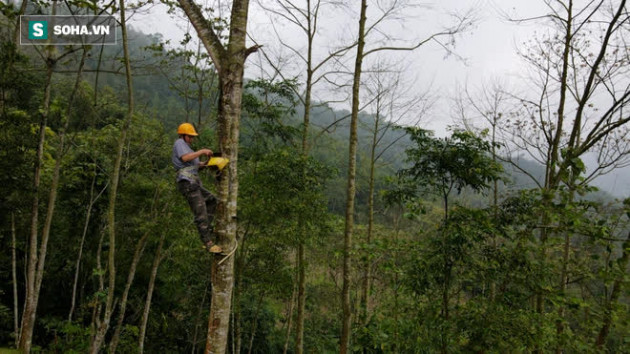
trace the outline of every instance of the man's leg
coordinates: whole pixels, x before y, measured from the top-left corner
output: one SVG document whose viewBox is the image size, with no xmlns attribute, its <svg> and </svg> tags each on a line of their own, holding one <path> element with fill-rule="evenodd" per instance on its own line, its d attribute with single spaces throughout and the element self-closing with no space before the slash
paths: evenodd
<svg viewBox="0 0 630 354">
<path fill-rule="evenodd" d="M 198 183 L 183 180 L 178 182 L 178 189 L 185 197 L 194 215 L 194 221 L 196 225 L 202 242 L 205 245 L 212 240 L 212 231 L 210 221 L 208 218 L 208 213 L 206 207 L 206 201 L 201 190 L 201 188 Z"/>
<path fill-rule="evenodd" d="M 217 200 L 215 196 L 209 191 L 202 186 L 201 185 L 200 190 L 202 195 L 205 201 L 207 215 L 210 226 L 210 229 L 214 229 L 214 223 L 217 205 Z"/>
</svg>

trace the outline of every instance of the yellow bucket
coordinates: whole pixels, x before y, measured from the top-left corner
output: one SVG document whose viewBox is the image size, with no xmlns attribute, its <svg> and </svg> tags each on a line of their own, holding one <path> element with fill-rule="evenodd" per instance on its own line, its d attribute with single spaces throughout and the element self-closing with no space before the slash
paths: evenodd
<svg viewBox="0 0 630 354">
<path fill-rule="evenodd" d="M 210 158 L 207 164 L 207 166 L 216 166 L 220 172 L 229 162 L 229 159 L 221 157 L 213 157 L 211 158 Z"/>
</svg>

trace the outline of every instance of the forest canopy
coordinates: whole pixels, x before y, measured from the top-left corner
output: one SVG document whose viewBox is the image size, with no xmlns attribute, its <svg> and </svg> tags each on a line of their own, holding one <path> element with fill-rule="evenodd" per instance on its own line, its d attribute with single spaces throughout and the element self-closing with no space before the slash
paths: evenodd
<svg viewBox="0 0 630 354">
<path fill-rule="evenodd" d="M 142 352 L 295 353 L 626 352 L 630 341 L 630 200 L 617 199 L 593 186 L 594 179 L 628 164 L 630 18 L 625 0 L 597 2 L 545 1 L 547 12 L 534 19 L 510 19 L 516 21 L 537 21 L 550 29 L 517 48 L 527 72 L 528 91 L 513 91 L 501 84 L 463 88 L 452 101 L 453 119 L 460 123 L 439 135 L 427 129 L 439 95 L 406 78 L 403 70 L 387 59 L 392 51 L 415 51 L 433 43 L 448 55 L 456 55 L 458 36 L 469 32 L 477 19 L 463 16 L 433 34 L 402 44 L 386 34 L 385 19 L 404 17 L 407 1 L 271 1 L 257 9 L 304 36 L 304 42 L 292 47 L 278 31 L 267 43 L 245 43 L 248 1 L 236 0 L 223 12 L 188 1 L 168 2 L 171 10 L 190 20 L 190 32 L 182 43 L 167 43 L 161 35 L 142 33 L 127 25 L 126 18 L 150 4 L 89 1 L 0 3 L 0 245 L 0 351 L 16 348 L 23 352 Z M 201 169 L 200 182 L 219 199 L 214 231 L 226 252 L 214 256 L 202 247 L 190 207 L 177 188 L 171 154 L 180 123 L 191 123 L 199 134 L 190 147 L 195 151 L 207 148 L 231 161 L 224 170 Z M 56 14 L 115 15 L 121 42 L 116 45 L 20 45 L 16 36 L 20 15 Z M 357 25 L 357 34 L 329 45 L 323 58 L 312 55 L 321 34 L 318 17 L 341 13 Z M 296 55 L 279 58 L 270 43 L 278 43 Z M 335 101 L 314 94 L 317 90 L 334 92 Z"/>
</svg>

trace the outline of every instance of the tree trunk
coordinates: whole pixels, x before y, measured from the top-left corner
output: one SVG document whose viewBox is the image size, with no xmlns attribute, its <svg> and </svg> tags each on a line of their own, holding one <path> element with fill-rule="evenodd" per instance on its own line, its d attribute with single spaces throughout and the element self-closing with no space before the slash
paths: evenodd
<svg viewBox="0 0 630 354">
<path fill-rule="evenodd" d="M 377 102 L 377 110 L 375 118 L 370 155 L 369 189 L 368 196 L 368 224 L 366 240 L 367 250 L 365 258 L 361 297 L 361 325 L 366 326 L 368 321 L 369 310 L 370 304 L 369 297 L 371 285 L 372 271 L 372 267 L 370 257 L 371 247 L 374 222 L 374 191 L 376 156 L 376 149 L 378 142 L 378 137 L 380 118 L 380 93 L 378 93 Z"/>
<path fill-rule="evenodd" d="M 163 232 L 160 238 L 158 246 L 151 269 L 151 273 L 150 277 L 144 309 L 140 328 L 138 349 L 139 353 L 143 353 L 144 349 L 144 343 L 145 339 L 148 320 L 149 313 L 152 300 L 152 295 L 154 291 L 155 281 L 157 274 L 158 268 L 161 262 L 162 258 L 162 251 L 165 238 L 167 232 Z"/>
<path fill-rule="evenodd" d="M 12 248 L 12 271 L 13 293 L 14 302 L 13 306 L 14 318 L 14 326 L 15 342 L 16 348 L 19 344 L 19 314 L 18 305 L 19 301 L 18 296 L 17 271 L 16 240 L 16 231 L 14 213 L 11 213 L 11 226 Z"/>
<path fill-rule="evenodd" d="M 199 306 L 199 309 L 197 315 L 195 319 L 195 327 L 192 344 L 192 349 L 191 354 L 195 354 L 197 351 L 196 352 L 196 348 L 198 341 L 198 334 L 200 325 L 199 322 L 201 318 L 201 315 L 205 306 L 206 296 L 209 292 L 208 288 L 210 285 L 210 280 L 211 279 L 207 278 L 205 280 L 206 286 L 205 286 L 203 295 L 201 303 Z"/>
<path fill-rule="evenodd" d="M 229 74 L 227 79 L 222 79 L 222 98 L 221 109 L 225 111 L 219 113 L 219 129 L 220 151 L 230 159 L 227 176 L 222 175 L 218 184 L 217 224 L 215 229 L 221 246 L 224 250 L 229 251 L 236 247 L 236 233 L 237 199 L 238 187 L 237 164 L 240 106 L 242 91 L 242 65 L 239 73 L 235 76 Z M 220 255 L 214 257 L 212 268 L 212 296 L 206 347 L 206 353 L 225 353 L 227 346 L 227 342 L 232 293 L 234 282 L 234 257 L 229 255 L 227 259 Z"/>
<path fill-rule="evenodd" d="M 560 95 L 557 116 L 557 130 L 551 148 L 551 159 L 548 168 L 550 178 L 546 185 L 555 190 L 559 184 L 558 175 L 555 171 L 559 159 L 558 155 L 561 143 L 561 138 L 563 131 L 564 116 L 568 84 L 568 73 L 570 62 L 570 54 L 573 31 L 572 27 L 573 23 L 572 4 L 571 0 L 567 9 L 567 16 L 564 51 L 563 56 L 563 64 L 560 85 Z M 564 315 L 564 307 L 560 306 L 558 310 L 559 317 L 556 324 L 557 338 L 558 341 L 556 349 L 556 353 L 560 353 L 564 352 L 561 340 L 564 329 L 563 319 Z M 565 248 L 563 254 L 563 267 L 561 277 L 562 278 L 560 288 L 561 296 L 564 296 L 564 292 L 566 285 L 565 279 L 566 275 L 566 267 L 569 255 L 569 250 L 570 234 L 565 235 Z M 542 298 L 539 309 L 540 314 L 544 313 Z"/>
<path fill-rule="evenodd" d="M 99 89 L 99 80 L 101 71 L 100 71 L 103 59 L 103 55 L 105 46 L 100 46 L 99 56 L 98 57 L 95 75 L 94 84 L 94 88 L 93 105 L 96 106 L 98 105 L 98 101 L 97 101 Z"/>
<path fill-rule="evenodd" d="M 499 218 L 498 199 L 498 181 L 495 179 L 493 182 L 493 213 L 494 221 L 498 222 Z M 497 143 L 496 136 L 496 131 L 498 116 L 497 118 L 496 113 L 493 118 L 492 125 L 492 158 L 494 163 L 497 163 L 496 144 Z M 490 281 L 490 292 L 489 296 L 491 304 L 494 303 L 496 296 L 496 283 L 494 277 Z M 497 242 L 497 235 L 493 233 L 491 236 L 491 246 L 494 252 L 497 252 L 498 245 Z"/>
<path fill-rule="evenodd" d="M 449 301 L 450 297 L 449 293 L 451 280 L 452 267 L 448 264 L 449 262 L 446 258 L 449 256 L 445 255 L 444 273 L 443 275 L 445 279 L 442 290 L 442 313 L 443 321 L 446 322 L 449 320 Z M 449 333 L 445 326 L 441 331 L 441 353 L 445 354 L 448 353 Z"/>
<path fill-rule="evenodd" d="M 102 251 L 103 243 L 105 236 L 105 231 L 104 229 L 100 231 L 100 235 L 95 260 L 96 272 L 98 275 L 98 282 L 99 288 L 98 292 L 103 293 L 105 288 L 104 284 L 102 262 Z M 90 332 L 92 337 L 95 336 L 97 331 L 100 326 L 100 316 L 102 308 L 102 302 L 98 297 L 94 297 L 92 305 L 93 309 L 92 314 L 92 318 L 90 326 Z"/>
<path fill-rule="evenodd" d="M 304 156 L 308 156 L 309 147 L 308 143 L 310 120 L 310 114 L 312 97 L 313 79 L 313 61 L 312 57 L 313 47 L 313 37 L 314 37 L 311 12 L 311 0 L 306 0 L 307 12 L 307 45 L 308 43 L 306 62 L 307 67 L 306 70 L 306 82 L 304 102 L 303 130 L 302 133 L 302 152 Z"/>
<path fill-rule="evenodd" d="M 116 275 L 115 260 L 116 240 L 115 219 L 116 199 L 120 176 L 120 171 L 127 134 L 132 118 L 134 111 L 133 88 L 126 22 L 125 9 L 125 4 L 124 0 L 119 1 L 121 20 L 120 19 L 126 76 L 128 101 L 128 108 L 126 117 L 120 132 L 117 154 L 114 164 L 111 178 L 109 200 L 109 204 L 107 214 L 107 224 L 109 238 L 108 265 L 108 293 L 103 316 L 103 320 L 98 327 L 91 344 L 90 353 L 97 354 L 104 340 L 105 335 L 108 329 L 111 318 L 114 300 Z"/>
<path fill-rule="evenodd" d="M 95 198 L 94 196 L 94 188 L 96 181 L 97 168 L 95 159 L 94 162 L 94 172 L 90 193 L 90 201 L 87 208 L 85 221 L 75 268 L 75 275 L 73 285 L 73 290 L 71 304 L 71 308 L 69 312 L 68 321 L 72 321 L 74 311 L 76 304 L 76 292 L 78 284 L 80 271 L 80 266 L 82 258 L 83 250 L 86 238 L 92 211 L 95 203 L 105 191 L 109 184 L 108 182 Z M 104 46 L 101 46 L 97 63 L 94 86 L 94 99 L 93 104 L 97 106 L 98 88 L 98 81 L 103 54 L 103 50 Z M 94 123 L 91 127 L 94 128 Z"/>
<path fill-rule="evenodd" d="M 400 321 L 399 320 L 399 276 L 400 272 L 397 271 L 398 267 L 398 262 L 395 261 L 399 258 L 399 248 L 398 244 L 399 240 L 399 230 L 400 218 L 396 215 L 394 225 L 394 244 L 395 246 L 393 255 L 394 263 L 394 288 L 393 286 L 394 294 L 394 306 L 393 310 L 394 326 L 394 345 L 392 349 L 393 353 L 397 351 L 397 345 L 399 342 L 400 333 L 399 326 Z"/>
<path fill-rule="evenodd" d="M 289 304 L 289 308 L 287 314 L 287 325 L 283 354 L 285 354 L 288 352 L 289 342 L 291 334 L 292 321 L 296 295 L 297 295 L 295 287 L 294 288 L 292 292 L 291 299 Z"/>
<path fill-rule="evenodd" d="M 614 281 L 610 299 L 606 302 L 606 306 L 604 313 L 603 323 L 596 341 L 596 346 L 600 351 L 606 342 L 612 325 L 614 308 L 618 301 L 624 286 L 624 280 L 626 277 L 627 269 L 630 258 L 630 233 L 628 233 L 627 237 L 622 246 L 622 255 L 617 261 L 620 273 Z"/>
<path fill-rule="evenodd" d="M 566 288 L 569 280 L 568 268 L 570 259 L 570 247 L 571 235 L 570 231 L 566 231 L 564 239 L 563 251 L 560 280 L 559 285 L 559 292 L 560 296 L 565 297 Z M 558 317 L 556 326 L 558 345 L 555 352 L 559 354 L 565 350 L 563 350 L 564 344 L 562 338 L 562 334 L 564 331 L 565 325 L 564 321 L 565 311 L 565 305 L 561 304 L 558 309 Z M 574 195 L 573 197 L 574 191 L 570 192 L 569 204 L 573 203 Z"/>
<path fill-rule="evenodd" d="M 70 116 L 72 105 L 81 81 L 81 77 L 87 53 L 84 47 L 84 49 L 77 74 L 75 85 L 71 94 L 66 112 L 66 119 L 59 135 L 60 142 L 58 147 L 52 181 L 50 187 L 49 197 L 39 253 L 38 257 L 29 256 L 29 293 L 25 316 L 29 324 L 25 324 L 26 338 L 29 342 L 20 346 L 21 349 L 29 352 L 31 344 L 33 330 L 41 287 L 43 279 L 47 248 L 56 202 L 57 193 L 59 184 L 61 163 L 63 158 L 65 145 L 65 134 L 69 126 Z M 45 99 L 44 118 L 40 127 L 40 142 L 41 150 L 38 146 L 38 161 L 35 165 L 40 165 L 43 151 L 44 135 L 49 108 L 50 98 L 50 83 L 52 76 L 52 72 L 54 65 L 54 60 L 48 61 L 48 82 L 45 95 Z M 32 227 L 34 227 L 31 236 L 31 252 L 36 252 L 37 244 L 37 214 L 36 210 L 38 197 L 36 195 L 33 207 L 34 213 Z M 36 178 L 39 179 L 39 171 L 36 171 Z M 36 259 L 36 271 L 30 268 L 35 265 Z M 33 286 L 31 278 L 35 281 Z M 35 167 L 39 170 L 39 166 Z"/>
<path fill-rule="evenodd" d="M 233 313 L 233 324 L 234 328 L 233 333 L 233 339 L 234 353 L 240 353 L 242 345 L 242 337 L 241 316 L 240 297 L 241 299 L 240 288 L 241 284 L 238 278 L 239 275 L 237 275 L 237 281 L 236 279 L 237 284 L 234 291 Z"/>
<path fill-rule="evenodd" d="M 61 164 L 64 154 L 66 133 L 69 127 L 71 110 L 77 93 L 79 89 L 82 77 L 82 73 L 87 55 L 87 50 L 84 46 L 74 87 L 68 102 L 68 106 L 65 113 L 66 118 L 62 129 L 59 134 L 59 146 L 57 152 L 56 160 L 51 184 L 48 204 L 44 227 L 42 233 L 42 239 L 36 279 L 37 283 L 36 293 L 39 293 L 42 281 L 48 242 L 56 205 L 56 200 L 59 183 Z"/>
<path fill-rule="evenodd" d="M 218 264 L 219 260 L 215 260 L 212 267 L 212 289 L 211 306 L 208 325 L 205 353 L 225 353 L 227 349 L 227 340 L 228 334 L 232 287 L 234 279 L 233 274 L 234 261 L 233 257 L 228 257 L 223 263 Z"/>
<path fill-rule="evenodd" d="M 45 138 L 45 134 L 50 106 L 51 88 L 51 84 L 54 64 L 54 60 L 48 60 L 47 65 L 46 83 L 42 113 L 39 129 L 39 140 L 36 154 L 35 169 L 33 183 L 33 196 L 31 220 L 31 231 L 29 243 L 26 292 L 24 311 L 22 318 L 19 346 L 19 350 L 25 353 L 30 353 L 32 342 L 33 329 L 35 324 L 38 295 L 36 292 L 37 281 L 36 277 L 38 258 L 38 223 L 39 201 L 39 190 L 41 178 L 41 170 Z"/>
<path fill-rule="evenodd" d="M 358 42 L 352 91 L 352 106 L 349 145 L 349 152 L 347 194 L 347 202 L 345 220 L 343 263 L 343 278 L 342 301 L 343 314 L 340 350 L 340 354 L 347 354 L 350 350 L 351 328 L 351 322 L 352 312 L 350 300 L 351 270 L 351 259 L 352 239 L 354 223 L 354 206 L 356 189 L 355 185 L 356 173 L 356 158 L 358 141 L 357 132 L 357 128 L 359 108 L 359 94 L 363 55 L 365 43 L 365 28 L 367 4 L 367 0 L 361 0 L 361 12 L 359 24 Z"/>
<path fill-rule="evenodd" d="M 195 28 L 199 37 L 207 50 L 218 72 L 221 91 L 218 118 L 219 151 L 230 160 L 228 167 L 221 175 L 217 184 L 217 206 L 215 231 L 219 242 L 223 249 L 229 252 L 236 246 L 237 220 L 238 178 L 237 173 L 239 130 L 243 84 L 244 64 L 248 55 L 256 51 L 258 47 L 246 48 L 246 35 L 249 0 L 234 0 L 232 4 L 229 39 L 226 48 L 212 28 L 211 22 L 206 19 L 198 5 L 193 0 L 179 0 L 180 5 Z M 225 257 L 218 255 L 214 257 L 213 267 L 212 298 L 206 347 L 206 353 L 224 353 L 227 348 L 227 342 L 232 293 L 234 282 L 234 256 Z"/>
<path fill-rule="evenodd" d="M 446 234 L 442 234 L 443 262 L 443 274 L 444 282 L 442 285 L 441 314 L 444 322 L 449 321 L 449 303 L 450 297 L 449 293 L 450 287 L 452 266 L 450 263 L 449 256 L 447 253 Z M 449 223 L 449 208 L 448 191 L 443 191 L 444 216 L 444 222 L 445 230 Z M 441 336 L 441 353 L 448 353 L 448 339 L 449 333 L 444 329 L 442 329 Z"/>
<path fill-rule="evenodd" d="M 252 329 L 251 331 L 249 345 L 248 354 L 252 353 L 255 336 L 257 328 L 257 323 L 259 314 L 262 304 L 262 302 L 264 298 L 264 292 L 261 292 L 256 307 L 254 316 L 252 322 Z"/>
<path fill-rule="evenodd" d="M 242 345 L 241 307 L 241 295 L 243 271 L 247 254 L 247 248 L 246 243 L 248 235 L 248 230 L 246 230 L 241 238 L 239 249 L 237 253 L 236 268 L 236 282 L 234 291 L 233 308 L 233 321 L 234 331 L 233 338 L 234 348 L 233 353 L 240 353 Z"/>
<path fill-rule="evenodd" d="M 556 176 L 556 170 L 559 157 L 558 155 L 561 137 L 563 133 L 564 116 L 567 91 L 567 83 L 569 60 L 569 53 L 571 46 L 572 24 L 571 7 L 567 8 L 568 13 L 566 26 L 565 41 L 563 56 L 563 63 L 559 90 L 560 95 L 557 113 L 556 130 L 552 137 L 550 147 L 547 156 L 543 201 L 544 205 L 549 206 L 553 198 L 552 194 L 558 183 Z M 547 258 L 546 249 L 546 242 L 549 236 L 546 228 L 542 228 L 540 237 L 541 243 L 540 263 L 544 264 Z M 538 313 L 542 315 L 544 311 L 545 296 L 540 292 L 536 297 L 536 309 Z M 547 225 L 548 218 L 547 211 L 542 217 L 542 224 Z M 535 351 L 540 352 L 540 348 Z M 541 324 L 540 329 L 543 329 Z"/>
<path fill-rule="evenodd" d="M 115 354 L 123 324 L 129 292 L 134 279 L 137 267 L 144 250 L 150 231 L 147 231 L 137 243 L 130 267 L 126 284 L 121 300 L 118 320 L 114 334 L 110 342 L 109 352 Z M 153 220 L 157 220 L 160 215 L 156 211 L 156 207 L 159 200 L 159 187 L 157 187 L 155 193 L 152 206 L 153 216 Z M 163 209 L 167 210 L 169 206 L 167 203 Z"/>
<path fill-rule="evenodd" d="M 81 82 L 81 76 L 87 52 L 84 50 L 80 63 L 75 84 L 69 100 L 66 112 L 66 119 L 62 128 L 59 134 L 60 142 L 57 152 L 55 165 L 50 189 L 46 215 L 42 235 L 41 244 L 39 248 L 39 255 L 37 259 L 37 269 L 34 275 L 35 279 L 35 285 L 33 293 L 30 297 L 30 302 L 29 307 L 33 311 L 30 316 L 35 319 L 41 285 L 43 280 L 45 261 L 47 252 L 47 248 L 56 202 L 57 192 L 59 184 L 61 162 L 63 158 L 65 145 L 65 134 L 69 126 L 71 108 L 73 104 L 74 98 Z M 49 79 L 52 75 L 52 66 L 49 67 L 50 73 Z M 46 100 L 50 101 L 50 91 Z M 30 271 L 28 271 L 31 277 L 34 274 Z M 42 138 L 39 143 L 44 143 Z M 31 244 L 31 251 L 34 249 Z"/>
<path fill-rule="evenodd" d="M 96 201 L 106 189 L 107 185 L 102 189 L 96 197 L 94 197 L 94 189 L 96 181 L 96 164 L 94 167 L 94 173 L 91 186 L 90 193 L 90 201 L 87 208 L 86 212 L 86 216 L 78 253 L 77 260 L 75 264 L 75 273 L 74 278 L 72 295 L 71 302 L 71 306 L 68 317 L 68 321 L 71 322 L 76 304 L 76 294 L 78 285 L 80 270 L 80 266 L 82 258 L 83 250 L 91 217 L 91 213 L 94 205 Z"/>
<path fill-rule="evenodd" d="M 297 258 L 298 282 L 297 312 L 296 327 L 296 354 L 303 354 L 304 330 L 305 304 L 306 297 L 305 286 L 305 268 L 306 270 L 304 251 L 304 246 L 301 242 L 298 246 Z"/>
<path fill-rule="evenodd" d="M 305 248 L 304 244 L 306 235 L 304 221 L 301 216 L 298 221 L 299 225 L 298 230 L 300 233 L 297 254 L 298 285 L 296 330 L 296 354 L 302 354 L 304 351 L 304 334 L 305 312 L 306 293 L 305 289 L 306 285 L 306 269 Z M 309 154 L 309 147 L 308 143 L 310 120 L 310 114 L 312 98 L 313 75 L 312 62 L 313 38 L 311 18 L 311 7 L 310 0 L 307 0 L 307 34 L 308 38 L 306 82 L 304 104 L 304 109 L 302 139 L 302 157 L 306 160 Z M 304 181 L 306 178 L 306 164 L 301 174 Z"/>
<path fill-rule="evenodd" d="M 116 353 L 116 349 L 119 341 L 120 335 L 123 325 L 124 318 L 126 313 L 126 308 L 129 292 L 135 276 L 137 266 L 142 256 L 145 247 L 149 232 L 146 232 L 137 243 L 133 258 L 129 270 L 126 284 L 121 299 L 117 324 L 109 346 L 109 353 Z"/>
<path fill-rule="evenodd" d="M 13 35 L 13 42 L 16 46 L 16 50 L 18 50 L 20 46 L 20 23 L 21 19 L 20 16 L 24 14 L 26 10 L 28 2 L 27 0 L 23 0 L 18 13 L 16 16 L 16 22 Z"/>
</svg>

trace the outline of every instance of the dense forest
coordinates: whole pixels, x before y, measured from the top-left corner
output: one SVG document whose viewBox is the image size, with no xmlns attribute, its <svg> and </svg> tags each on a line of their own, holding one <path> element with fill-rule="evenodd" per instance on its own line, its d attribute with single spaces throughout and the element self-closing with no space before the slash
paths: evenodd
<svg viewBox="0 0 630 354">
<path fill-rule="evenodd" d="M 473 19 L 457 16 L 455 23 L 404 46 L 393 42 L 379 25 L 386 17 L 403 18 L 408 1 L 269 1 L 258 8 L 306 35 L 295 65 L 274 57 L 265 45 L 245 46 L 248 0 L 233 0 L 223 12 L 182 0 L 165 4 L 191 21 L 190 34 L 180 43 L 168 43 L 162 36 L 133 30 L 125 20 L 148 2 L 34 1 L 0 2 L 0 248 L 0 352 L 247 353 L 630 353 L 630 199 L 618 200 L 592 186 L 594 178 L 628 164 L 630 85 L 630 14 L 625 0 L 585 1 L 543 1 L 549 10 L 535 19 L 550 29 L 519 48 L 524 64 L 530 67 L 529 88 L 515 93 L 500 85 L 463 90 L 452 105 L 458 124 L 441 137 L 422 127 L 436 98 L 427 92 L 412 96 L 401 71 L 374 56 L 401 51 L 414 51 L 436 39 L 449 54 L 456 50 L 454 37 L 469 30 Z M 201 170 L 201 180 L 219 199 L 215 231 L 227 251 L 214 256 L 202 247 L 187 200 L 177 190 L 171 156 L 179 124 L 191 122 L 199 134 L 192 149 L 209 148 L 231 159 L 225 170 Z M 18 36 L 20 14 L 112 14 L 119 20 L 118 45 L 19 45 Z M 318 16 L 346 10 L 358 33 L 320 58 L 315 56 Z M 266 60 L 260 76 L 243 75 L 249 53 Z M 326 101 L 311 94 L 322 85 L 344 99 Z M 594 166 L 585 166 L 584 154 L 597 156 Z"/>
</svg>

